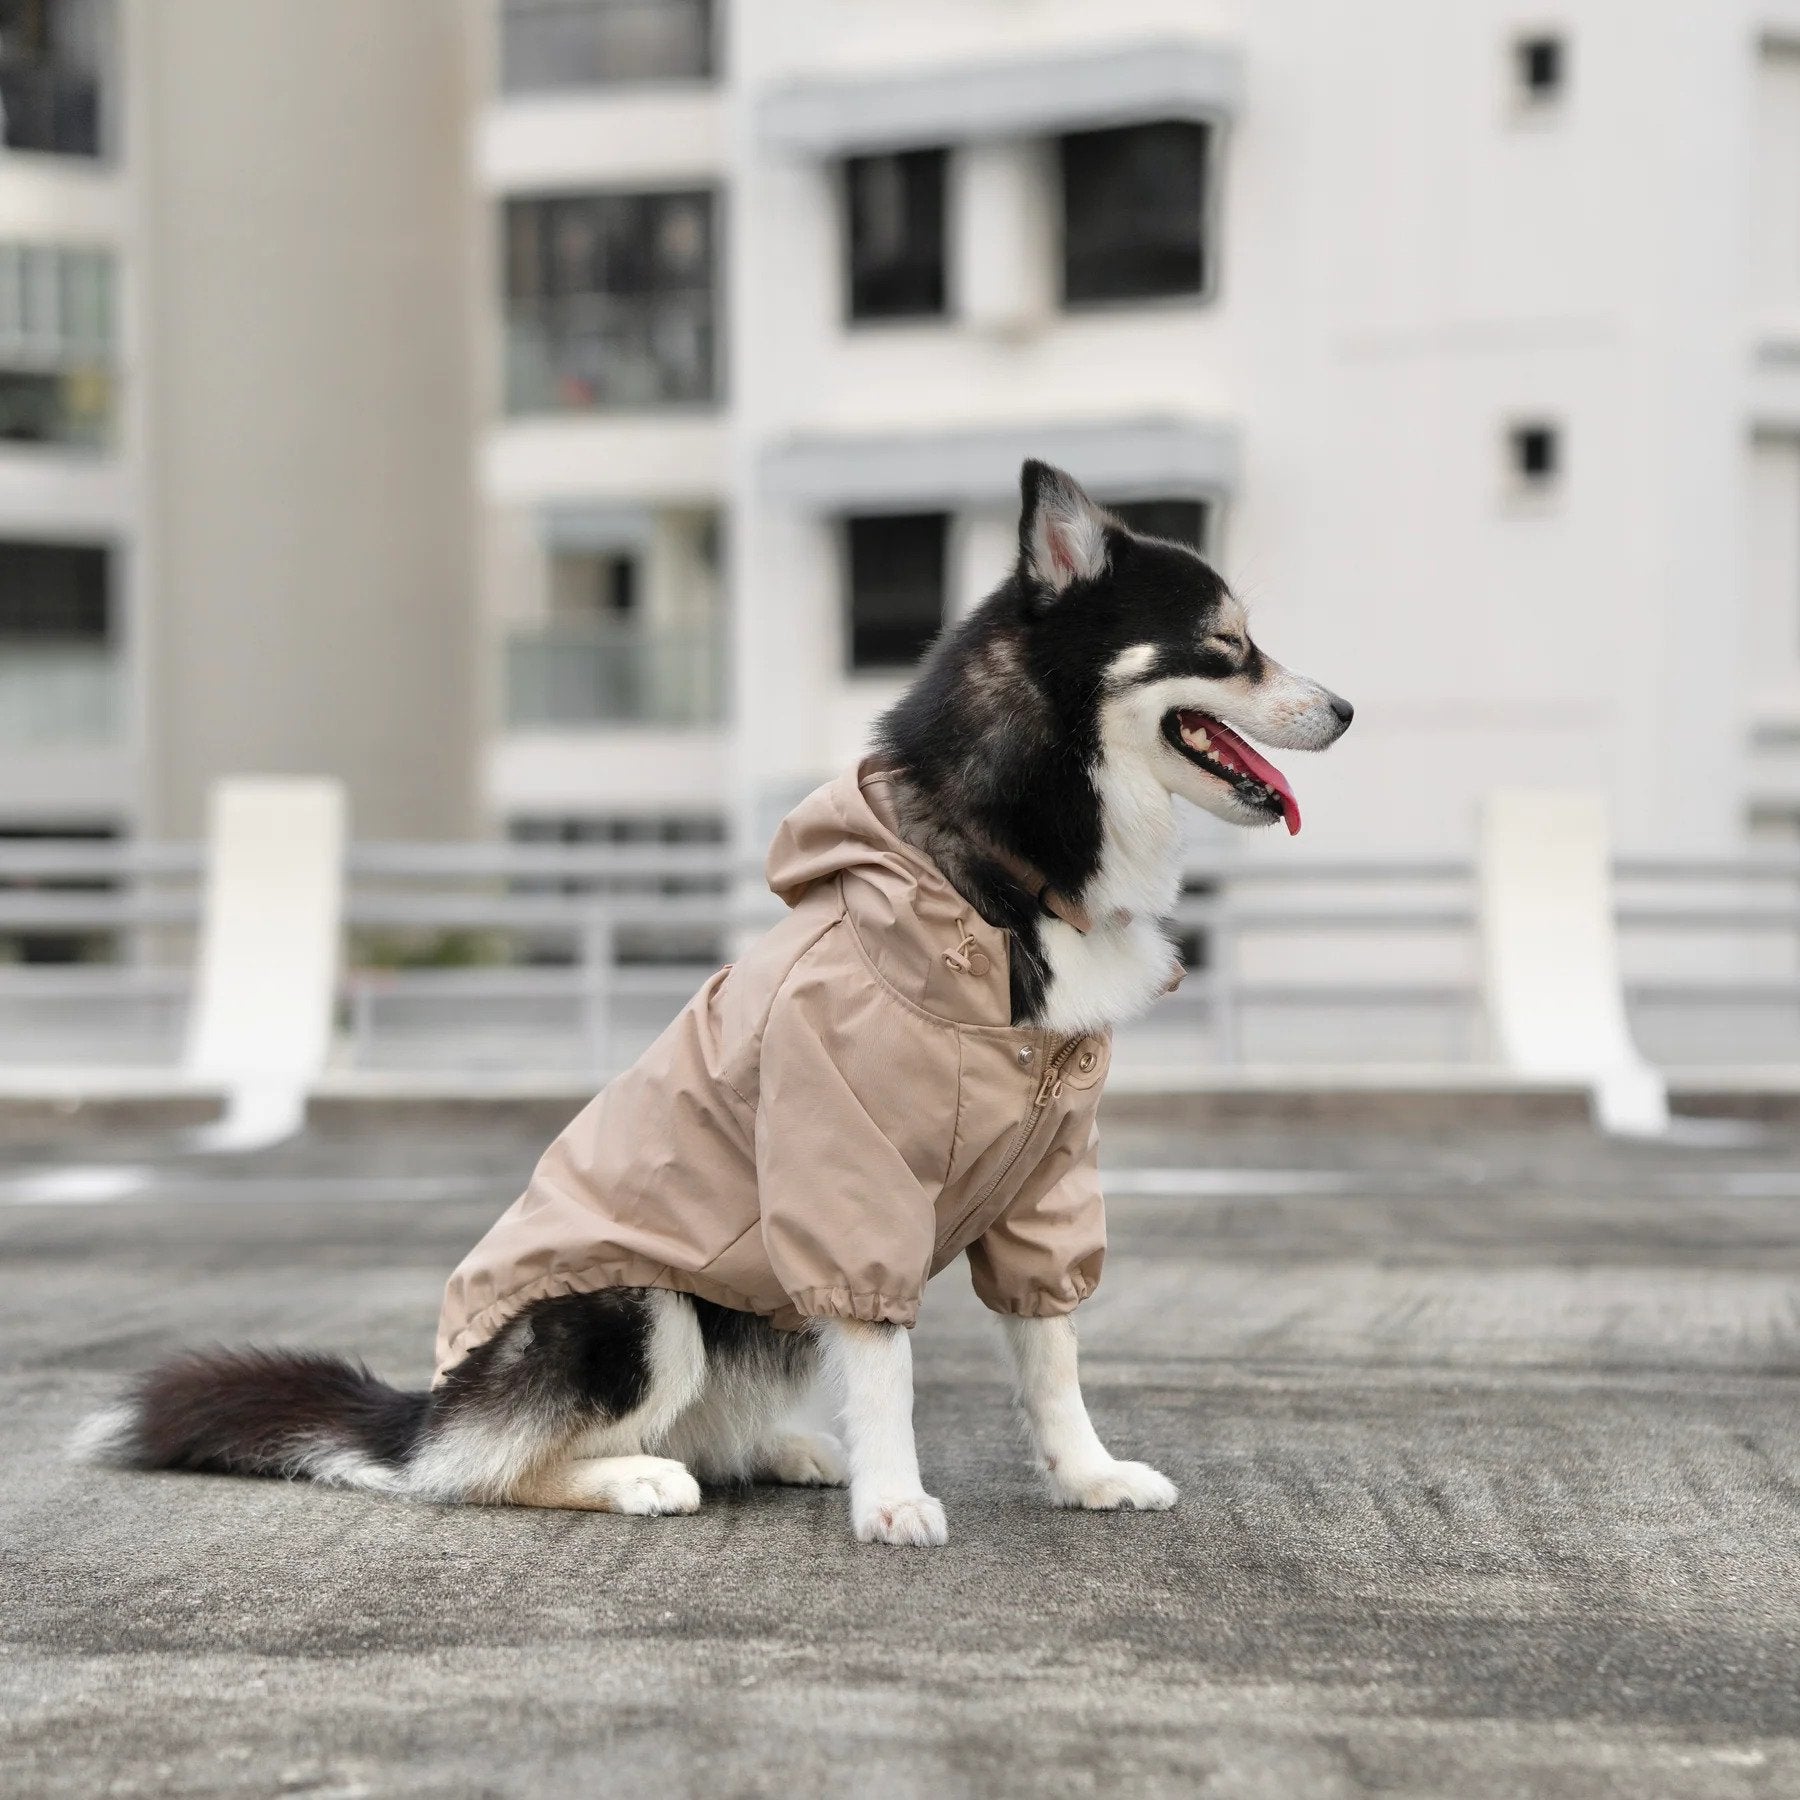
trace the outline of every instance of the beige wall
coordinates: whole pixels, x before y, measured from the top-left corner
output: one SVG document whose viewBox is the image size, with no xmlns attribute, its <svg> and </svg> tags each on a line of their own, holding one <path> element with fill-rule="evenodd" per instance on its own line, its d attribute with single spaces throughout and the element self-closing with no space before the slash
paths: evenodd
<svg viewBox="0 0 1800 1800">
<path fill-rule="evenodd" d="M 196 829 L 209 779 L 235 771 L 331 772 L 349 782 L 357 836 L 439 836 L 467 831 L 472 819 L 473 518 L 469 331 L 468 40 L 461 8 L 427 0 L 131 0 L 131 141 L 125 149 L 140 199 L 144 467 L 143 618 L 148 729 L 144 830 L 154 836 Z"/>
</svg>

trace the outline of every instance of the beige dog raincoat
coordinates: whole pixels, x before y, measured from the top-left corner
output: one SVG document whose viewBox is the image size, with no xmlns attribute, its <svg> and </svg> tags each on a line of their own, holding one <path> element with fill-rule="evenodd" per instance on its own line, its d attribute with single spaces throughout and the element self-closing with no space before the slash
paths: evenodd
<svg viewBox="0 0 1800 1800">
<path fill-rule="evenodd" d="M 986 924 L 925 857 L 896 835 L 887 776 L 867 763 L 807 797 L 780 827 L 767 862 L 768 885 L 792 910 L 736 964 L 714 975 L 636 1064 L 608 1085 L 551 1144 L 522 1196 L 463 1261 L 448 1282 L 437 1345 L 440 1376 L 534 1300 L 614 1286 L 651 1286 L 691 1293 L 792 1329 L 818 1317 L 913 1324 L 927 1279 L 965 1251 L 977 1293 L 994 1311 L 1032 1316 L 1067 1313 L 1095 1287 L 1103 1261 L 1104 1217 L 1096 1165 L 1095 1111 L 1111 1048 L 1106 1034 L 1069 1038 L 1010 1025 L 1007 933 Z"/>
</svg>

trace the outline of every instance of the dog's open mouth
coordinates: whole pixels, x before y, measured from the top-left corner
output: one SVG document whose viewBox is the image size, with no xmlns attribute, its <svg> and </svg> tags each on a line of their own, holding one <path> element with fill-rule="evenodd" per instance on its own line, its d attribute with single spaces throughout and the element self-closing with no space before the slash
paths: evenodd
<svg viewBox="0 0 1800 1800">
<path fill-rule="evenodd" d="M 1174 710 L 1163 719 L 1163 734 L 1180 753 L 1211 775 L 1229 782 L 1242 802 L 1275 817 L 1284 818 L 1290 835 L 1298 833 L 1302 824 L 1298 802 L 1285 775 L 1242 738 L 1208 714 L 1193 710 Z"/>
</svg>

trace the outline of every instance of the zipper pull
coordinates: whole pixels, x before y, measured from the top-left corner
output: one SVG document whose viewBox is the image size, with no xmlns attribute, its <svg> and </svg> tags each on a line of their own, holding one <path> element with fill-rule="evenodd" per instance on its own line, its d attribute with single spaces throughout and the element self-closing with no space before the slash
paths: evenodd
<svg viewBox="0 0 1800 1800">
<path fill-rule="evenodd" d="M 1045 1075 L 1037 1091 L 1033 1104 L 1035 1109 L 1041 1109 L 1060 1098 L 1063 1086 L 1060 1067 L 1052 1067 Z"/>
</svg>

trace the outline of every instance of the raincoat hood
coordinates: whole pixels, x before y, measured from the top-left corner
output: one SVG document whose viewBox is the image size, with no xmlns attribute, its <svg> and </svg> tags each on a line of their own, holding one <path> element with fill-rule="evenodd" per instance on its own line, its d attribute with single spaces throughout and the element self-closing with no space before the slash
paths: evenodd
<svg viewBox="0 0 1800 1800">
<path fill-rule="evenodd" d="M 987 923 L 926 857 L 898 835 L 891 775 L 877 759 L 869 759 L 813 792 L 788 815 L 776 832 L 765 864 L 769 889 L 792 908 L 800 905 L 819 884 L 835 882 L 862 948 L 878 973 L 904 997 L 941 1019 L 970 1024 L 1010 1025 L 1009 934 Z M 945 961 L 944 949 L 961 944 L 963 969 Z"/>
</svg>

